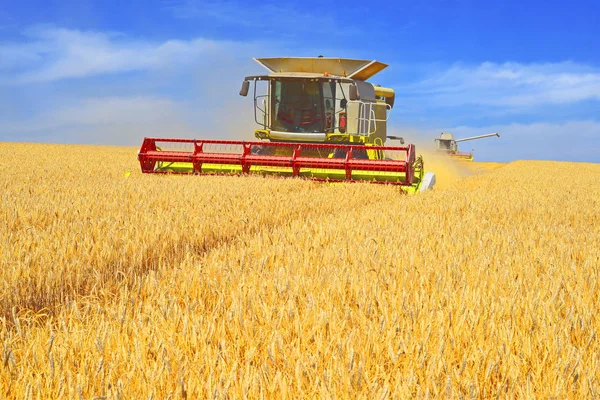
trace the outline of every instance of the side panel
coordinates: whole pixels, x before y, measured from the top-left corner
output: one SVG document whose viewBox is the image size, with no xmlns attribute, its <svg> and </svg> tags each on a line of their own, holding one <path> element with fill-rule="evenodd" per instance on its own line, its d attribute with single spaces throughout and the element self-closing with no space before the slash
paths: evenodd
<svg viewBox="0 0 600 400">
<path fill-rule="evenodd" d="M 387 134 L 387 120 L 386 122 L 387 114 L 387 104 L 382 100 L 377 100 L 375 108 L 376 128 L 376 132 L 372 135 L 374 143 L 381 145 L 385 143 Z M 381 140 L 381 142 L 378 141 Z"/>
</svg>

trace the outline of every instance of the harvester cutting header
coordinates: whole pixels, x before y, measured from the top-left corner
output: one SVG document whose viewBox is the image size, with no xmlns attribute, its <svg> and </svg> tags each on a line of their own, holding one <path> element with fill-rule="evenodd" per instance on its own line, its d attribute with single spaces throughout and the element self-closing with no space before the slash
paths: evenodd
<svg viewBox="0 0 600 400">
<path fill-rule="evenodd" d="M 411 144 L 404 146 L 404 138 L 387 135 L 387 122 L 394 104 L 395 94 L 394 89 L 378 86 L 365 81 L 388 66 L 377 61 L 318 57 L 314 58 L 262 58 L 254 60 L 268 70 L 268 74 L 245 77 L 239 95 L 247 96 L 253 82 L 254 116 L 259 127 L 254 133 L 259 141 L 251 142 L 216 140 L 172 139 L 145 138 L 138 156 L 143 172 L 167 173 L 222 174 L 244 174 L 251 173 L 299 177 L 329 181 L 365 181 L 398 185 L 410 192 L 426 190 L 435 184 L 435 175 L 424 170 L 422 157 L 416 155 L 415 146 Z M 387 139 L 399 141 L 401 146 L 386 146 Z"/>
</svg>

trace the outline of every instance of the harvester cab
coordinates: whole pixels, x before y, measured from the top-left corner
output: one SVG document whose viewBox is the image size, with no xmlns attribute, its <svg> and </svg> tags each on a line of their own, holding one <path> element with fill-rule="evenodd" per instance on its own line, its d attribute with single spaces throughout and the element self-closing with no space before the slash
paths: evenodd
<svg viewBox="0 0 600 400">
<path fill-rule="evenodd" d="M 299 177 L 327 181 L 363 181 L 398 185 L 409 193 L 431 189 L 435 183 L 435 174 L 425 171 L 422 156 L 417 156 L 414 144 L 404 145 L 403 137 L 387 136 L 387 122 L 394 104 L 395 93 L 393 89 L 379 86 L 365 81 L 388 66 L 377 61 L 318 57 L 314 58 L 260 58 L 254 60 L 267 69 L 268 74 L 245 77 L 239 95 L 248 96 L 253 82 L 254 118 L 259 127 L 253 132 L 258 141 L 253 142 L 241 141 L 145 138 L 138 156 L 143 172 L 164 173 L 221 174 L 255 174 Z M 402 146 L 386 146 L 386 139 L 399 141 Z"/>
<path fill-rule="evenodd" d="M 244 80 L 240 94 L 244 96 L 248 94 L 250 82 L 254 82 L 254 90 L 255 120 L 261 127 L 255 130 L 255 138 L 286 142 L 309 142 L 372 145 L 383 146 L 387 138 L 386 131 L 387 121 L 394 103 L 395 94 L 393 89 L 377 86 L 365 81 L 388 66 L 377 61 L 325 58 L 261 58 L 255 60 L 269 71 L 267 75 L 249 76 Z"/>
<path fill-rule="evenodd" d="M 499 133 L 493 133 L 459 139 L 454 139 L 453 134 L 449 133 L 441 133 L 439 138 L 436 138 L 435 140 L 437 147 L 438 152 L 446 153 L 452 158 L 460 160 L 473 161 L 473 152 L 469 153 L 463 153 L 459 152 L 458 147 L 458 143 L 461 142 L 479 139 L 496 136 L 496 137 L 500 137 Z"/>
</svg>

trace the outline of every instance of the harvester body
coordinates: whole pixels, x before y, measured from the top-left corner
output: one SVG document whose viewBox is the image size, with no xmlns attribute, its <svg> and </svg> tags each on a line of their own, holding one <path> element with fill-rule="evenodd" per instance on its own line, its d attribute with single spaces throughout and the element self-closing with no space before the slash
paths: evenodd
<svg viewBox="0 0 600 400">
<path fill-rule="evenodd" d="M 459 139 L 454 139 L 453 134 L 449 133 L 441 133 L 439 138 L 436 138 L 435 141 L 437 145 L 437 152 L 447 153 L 453 159 L 469 161 L 473 161 L 473 152 L 467 153 L 460 152 L 458 149 L 458 143 L 466 141 L 475 140 L 490 137 L 500 137 L 500 133 L 493 133 L 481 135 Z"/>
<path fill-rule="evenodd" d="M 268 70 L 269 74 L 246 77 L 245 82 L 254 82 L 255 121 L 262 127 L 254 131 L 256 138 L 288 142 L 306 142 L 384 145 L 386 140 L 387 122 L 394 103 L 395 94 L 393 89 L 373 85 L 365 80 L 388 66 L 376 61 L 345 59 L 315 58 L 263 58 L 255 60 Z M 242 89 L 249 86 L 243 84 Z"/>
<path fill-rule="evenodd" d="M 388 65 L 375 61 L 318 57 L 320 58 L 261 58 L 255 60 L 269 71 L 264 75 L 246 76 L 239 94 L 246 97 L 253 82 L 254 112 L 255 121 L 260 127 L 254 131 L 257 142 L 210 140 L 145 138 L 138 156 L 143 172 L 167 173 L 222 174 L 258 174 L 300 177 L 329 181 L 365 181 L 400 185 L 405 191 L 414 192 L 432 187 L 435 183 L 435 175 L 425 172 L 422 158 L 416 154 L 414 145 L 398 146 L 386 145 L 386 139 L 395 139 L 404 144 L 403 138 L 387 135 L 387 121 L 394 104 L 395 90 L 374 85 L 365 81 Z"/>
</svg>

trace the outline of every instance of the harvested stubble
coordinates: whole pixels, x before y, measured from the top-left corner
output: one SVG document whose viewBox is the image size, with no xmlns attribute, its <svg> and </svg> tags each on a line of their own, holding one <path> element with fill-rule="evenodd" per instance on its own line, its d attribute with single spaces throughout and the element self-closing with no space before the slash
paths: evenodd
<svg viewBox="0 0 600 400">
<path fill-rule="evenodd" d="M 252 178 L 142 176 L 135 167 L 135 150 L 68 146 L 29 146 L 0 144 L 14 155 L 1 161 L 1 245 L 3 367 L 0 371 L 0 393 L 5 397 L 76 398 L 167 398 L 258 398 L 363 398 L 452 397 L 591 398 L 600 394 L 598 363 L 598 270 L 600 258 L 600 165 L 518 161 L 484 174 L 459 179 L 434 192 L 409 197 L 399 195 L 398 189 L 365 184 L 327 185 L 295 180 Z"/>
</svg>

